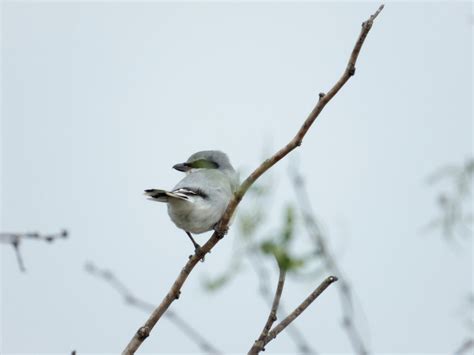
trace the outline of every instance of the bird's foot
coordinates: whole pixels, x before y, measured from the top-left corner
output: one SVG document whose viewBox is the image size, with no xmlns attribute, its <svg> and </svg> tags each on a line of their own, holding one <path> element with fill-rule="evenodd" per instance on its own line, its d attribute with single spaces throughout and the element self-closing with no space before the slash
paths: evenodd
<svg viewBox="0 0 474 355">
<path fill-rule="evenodd" d="M 201 247 L 194 239 L 190 233 L 186 231 L 186 233 L 193 244 L 193 245 L 195 249 L 195 253 L 194 255 L 200 257 L 202 254 L 201 262 L 204 262 L 205 260 L 205 253 L 203 252 L 202 251 Z M 191 258 L 194 256 L 190 254 L 189 258 Z"/>
<path fill-rule="evenodd" d="M 201 246 L 197 245 L 197 247 L 195 247 L 195 255 L 198 256 L 202 255 L 202 259 L 201 257 L 200 261 L 203 262 L 205 261 L 205 253 L 202 251 Z"/>
<path fill-rule="evenodd" d="M 228 226 L 222 227 L 221 228 L 220 224 L 217 224 L 214 229 L 215 232 L 218 239 L 222 239 L 227 233 L 229 228 Z"/>
<path fill-rule="evenodd" d="M 197 243 L 193 241 L 193 244 L 195 251 L 196 252 L 201 249 L 201 246 Z"/>
</svg>

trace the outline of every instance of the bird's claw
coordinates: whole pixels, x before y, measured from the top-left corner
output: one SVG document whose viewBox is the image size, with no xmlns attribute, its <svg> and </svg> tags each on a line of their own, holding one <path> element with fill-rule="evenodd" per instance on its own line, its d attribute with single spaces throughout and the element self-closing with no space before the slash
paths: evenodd
<svg viewBox="0 0 474 355">
<path fill-rule="evenodd" d="M 216 235 L 219 238 L 217 239 L 222 239 L 227 233 L 229 228 L 227 227 L 229 226 L 221 227 L 218 224 L 215 229 Z"/>
</svg>

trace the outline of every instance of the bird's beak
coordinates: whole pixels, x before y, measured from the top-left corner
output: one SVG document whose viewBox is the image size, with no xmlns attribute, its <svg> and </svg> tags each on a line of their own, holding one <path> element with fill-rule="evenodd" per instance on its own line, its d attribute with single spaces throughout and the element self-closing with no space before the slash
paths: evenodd
<svg viewBox="0 0 474 355">
<path fill-rule="evenodd" d="M 188 163 L 179 163 L 181 164 L 177 164 L 173 166 L 173 169 L 175 169 L 179 171 L 184 172 L 188 171 L 191 168 L 186 164 Z"/>
</svg>

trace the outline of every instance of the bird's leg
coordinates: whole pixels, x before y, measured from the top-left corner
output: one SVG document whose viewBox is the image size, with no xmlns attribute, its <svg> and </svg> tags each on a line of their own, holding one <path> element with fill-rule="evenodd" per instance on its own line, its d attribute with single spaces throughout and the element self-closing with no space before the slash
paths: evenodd
<svg viewBox="0 0 474 355">
<path fill-rule="evenodd" d="M 191 232 L 190 234 L 187 230 L 186 233 L 190 239 L 193 244 L 193 245 L 195 249 L 196 250 L 200 249 L 200 245 L 195 241 L 191 234 Z"/>
<path fill-rule="evenodd" d="M 191 234 L 187 230 L 186 233 L 190 239 L 193 244 L 195 248 L 195 252 L 196 254 L 201 251 L 201 246 L 195 241 Z M 201 261 L 203 262 L 205 261 L 205 257 L 203 254 Z M 192 257 L 191 255 L 190 258 Z"/>
</svg>

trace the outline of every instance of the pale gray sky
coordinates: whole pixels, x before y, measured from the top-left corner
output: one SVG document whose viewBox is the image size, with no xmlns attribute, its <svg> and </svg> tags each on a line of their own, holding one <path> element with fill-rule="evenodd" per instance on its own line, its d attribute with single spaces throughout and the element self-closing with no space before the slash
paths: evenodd
<svg viewBox="0 0 474 355">
<path fill-rule="evenodd" d="M 4 1 L 2 5 L 2 118 L 1 231 L 51 231 L 68 227 L 72 238 L 49 245 L 31 242 L 22 245 L 28 273 L 20 274 L 12 249 L 1 246 L 1 353 L 27 353 L 119 353 L 147 315 L 127 306 L 108 286 L 84 273 L 83 265 L 88 260 L 112 269 L 143 298 L 158 304 L 190 253 L 190 242 L 169 220 L 165 206 L 151 203 L 142 196 L 143 188 L 171 188 L 181 175 L 170 167 L 198 150 L 218 148 L 226 152 L 244 176 L 258 164 L 263 154 L 287 143 L 312 108 L 320 91 L 326 91 L 341 75 L 362 23 L 377 7 L 379 3 L 317 2 L 134 3 L 118 2 L 51 3 Z M 325 109 L 296 154 L 308 180 L 310 196 L 319 217 L 323 220 L 342 266 L 351 281 L 367 320 L 366 333 L 374 353 L 448 353 L 458 347 L 466 332 L 458 312 L 460 304 L 472 288 L 472 239 L 452 248 L 437 232 L 422 233 L 423 226 L 436 216 L 435 191 L 424 180 L 439 165 L 461 162 L 472 154 L 472 6 L 471 2 L 388 3 L 371 31 L 359 59 L 356 75 Z M 191 275 L 174 307 L 220 348 L 232 354 L 247 351 L 267 317 L 267 307 L 257 294 L 255 278 L 249 269 L 221 293 L 209 294 L 201 289 L 202 278 L 227 266 L 235 230 L 231 232 Z M 315 348 L 325 353 L 349 353 L 352 349 L 340 327 L 339 306 L 335 289 L 328 290 L 297 322 Z M 164 318 L 141 349 L 143 353 L 196 353 L 199 349 Z M 288 159 L 275 167 L 273 177 L 277 181 L 271 211 L 273 225 L 279 222 L 281 205 L 295 198 L 287 180 Z M 282 296 L 288 306 L 296 305 L 316 284 L 289 282 Z M 266 350 L 275 353 L 291 353 L 295 349 L 289 337 L 283 333 Z"/>
</svg>

